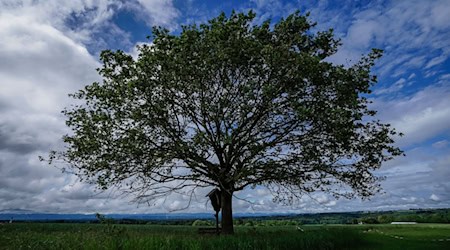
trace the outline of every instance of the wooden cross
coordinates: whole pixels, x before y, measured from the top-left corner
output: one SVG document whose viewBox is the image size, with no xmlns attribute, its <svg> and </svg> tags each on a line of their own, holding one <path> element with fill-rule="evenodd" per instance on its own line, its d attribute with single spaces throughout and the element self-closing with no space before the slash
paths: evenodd
<svg viewBox="0 0 450 250">
<path fill-rule="evenodd" d="M 216 225 L 216 231 L 218 235 L 219 233 L 219 228 L 218 213 L 220 212 L 221 208 L 221 192 L 219 189 L 215 188 L 206 195 L 206 196 L 210 198 L 211 203 L 215 211 Z"/>
</svg>

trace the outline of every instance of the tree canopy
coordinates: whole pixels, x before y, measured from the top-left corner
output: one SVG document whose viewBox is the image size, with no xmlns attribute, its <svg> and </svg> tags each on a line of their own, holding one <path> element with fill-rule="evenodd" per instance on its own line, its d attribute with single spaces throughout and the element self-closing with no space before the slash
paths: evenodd
<svg viewBox="0 0 450 250">
<path fill-rule="evenodd" d="M 254 21 L 255 13 L 233 13 L 229 16 L 222 14 L 206 23 L 183 26 L 180 34 L 173 34 L 161 27 L 153 28 L 150 44 L 140 46 L 137 59 L 123 52 L 106 50 L 101 53 L 102 66 L 98 71 L 104 81 L 92 83 L 71 96 L 80 101 L 62 111 L 72 132 L 64 137 L 66 147 L 64 151 L 51 153 L 51 159 L 61 158 L 84 180 L 93 182 L 104 188 L 119 186 L 127 188 L 143 201 L 163 196 L 170 192 L 208 186 L 220 188 L 222 195 L 222 229 L 224 233 L 233 233 L 231 198 L 234 192 L 261 184 L 272 191 L 276 201 L 289 203 L 303 194 L 318 191 L 328 192 L 337 197 L 369 196 L 380 190 L 379 178 L 373 173 L 383 162 L 403 153 L 394 144 L 395 129 L 375 118 L 376 111 L 369 109 L 368 95 L 377 78 L 370 73 L 375 60 L 381 56 L 381 51 L 375 49 L 352 66 L 336 65 L 327 60 L 339 47 L 340 41 L 334 37 L 332 30 L 317 32 L 310 30 L 316 25 L 298 11 L 273 25 L 269 20 L 259 24 Z"/>
</svg>

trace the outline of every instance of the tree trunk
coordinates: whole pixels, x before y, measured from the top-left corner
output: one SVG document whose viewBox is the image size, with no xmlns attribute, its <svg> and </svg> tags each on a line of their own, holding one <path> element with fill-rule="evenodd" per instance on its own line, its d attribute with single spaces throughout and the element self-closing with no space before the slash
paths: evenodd
<svg viewBox="0 0 450 250">
<path fill-rule="evenodd" d="M 233 234 L 234 232 L 233 224 L 232 205 L 232 193 L 230 193 L 226 191 L 222 191 L 221 194 L 221 202 L 222 216 L 221 221 L 222 231 L 221 229 L 222 234 Z"/>
</svg>

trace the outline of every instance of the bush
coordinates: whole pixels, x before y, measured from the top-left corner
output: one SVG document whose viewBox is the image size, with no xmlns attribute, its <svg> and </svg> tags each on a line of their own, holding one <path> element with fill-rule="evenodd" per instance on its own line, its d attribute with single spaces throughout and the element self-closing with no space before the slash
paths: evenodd
<svg viewBox="0 0 450 250">
<path fill-rule="evenodd" d="M 213 223 L 209 222 L 211 221 L 199 220 L 195 220 L 192 224 L 192 226 L 213 226 Z"/>
</svg>

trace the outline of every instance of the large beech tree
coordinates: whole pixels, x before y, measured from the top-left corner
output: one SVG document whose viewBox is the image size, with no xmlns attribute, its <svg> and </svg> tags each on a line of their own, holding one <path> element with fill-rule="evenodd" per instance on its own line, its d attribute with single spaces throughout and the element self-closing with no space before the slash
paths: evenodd
<svg viewBox="0 0 450 250">
<path fill-rule="evenodd" d="M 233 13 L 229 16 L 222 14 L 205 24 L 184 26 L 180 34 L 173 34 L 162 28 L 153 28 L 151 45 L 140 45 L 137 59 L 121 51 L 102 51 L 101 56 L 102 66 L 98 71 L 104 81 L 92 83 L 71 96 L 78 100 L 76 105 L 66 108 L 63 112 L 73 133 L 63 137 L 67 147 L 63 152 L 52 152 L 50 160 L 63 159 L 83 180 L 97 183 L 101 187 L 119 186 L 135 193 L 138 200 L 145 201 L 164 196 L 171 192 L 193 190 L 197 187 L 216 187 L 221 190 L 222 233 L 233 233 L 232 214 L 232 194 L 247 187 L 264 186 L 272 191 L 276 201 L 289 203 L 303 194 L 318 191 L 328 192 L 337 197 L 367 197 L 380 190 L 379 178 L 372 173 L 381 163 L 403 153 L 393 143 L 394 129 L 374 118 L 376 112 L 368 108 L 370 88 L 377 80 L 370 72 L 375 60 L 381 56 L 381 50 L 374 50 L 352 66 L 336 65 L 325 60 L 337 51 L 339 43 L 331 31 L 317 32 L 310 30 L 315 25 L 298 11 L 273 25 L 268 21 L 258 25 L 253 22 L 255 13 Z"/>
</svg>

